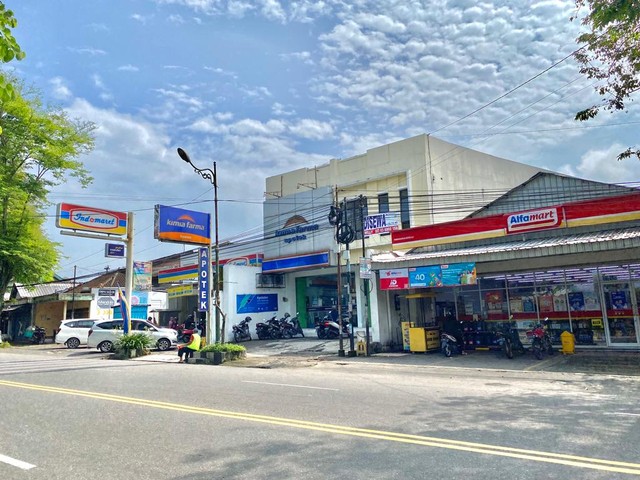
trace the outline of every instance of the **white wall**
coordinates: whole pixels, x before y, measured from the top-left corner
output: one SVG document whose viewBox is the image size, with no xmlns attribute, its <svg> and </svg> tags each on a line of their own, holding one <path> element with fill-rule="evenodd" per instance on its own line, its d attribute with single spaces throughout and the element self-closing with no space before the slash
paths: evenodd
<svg viewBox="0 0 640 480">
<path fill-rule="evenodd" d="M 252 318 L 250 329 L 253 338 L 258 338 L 255 334 L 255 324 L 271 317 L 274 312 L 249 313 L 237 314 L 237 294 L 278 294 L 278 309 L 275 313 L 281 318 L 287 312 L 293 315 L 292 306 L 295 299 L 295 281 L 287 282 L 286 288 L 256 288 L 256 274 L 261 273 L 261 268 L 238 265 L 225 265 L 225 271 L 224 276 L 225 280 L 221 300 L 221 306 L 227 317 L 225 328 L 225 341 L 233 341 L 232 326 L 248 316 Z M 287 297 L 288 301 L 284 303 L 283 299 Z"/>
</svg>

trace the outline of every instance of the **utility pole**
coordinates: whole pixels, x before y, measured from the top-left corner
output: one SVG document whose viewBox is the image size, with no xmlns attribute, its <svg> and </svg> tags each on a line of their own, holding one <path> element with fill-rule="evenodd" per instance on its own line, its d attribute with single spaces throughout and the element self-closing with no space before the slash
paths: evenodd
<svg viewBox="0 0 640 480">
<path fill-rule="evenodd" d="M 75 264 L 74 267 L 73 281 L 72 298 L 72 307 L 71 305 L 72 310 L 71 315 L 71 319 L 75 319 L 75 295 L 76 279 L 77 267 Z"/>
<path fill-rule="evenodd" d="M 361 275 L 363 282 L 363 287 L 365 299 L 365 303 L 362 317 L 365 323 L 366 347 L 366 356 L 370 356 L 370 338 L 368 314 L 369 302 L 369 278 L 362 275 L 363 272 L 366 268 L 366 261 L 365 238 L 364 232 L 365 228 L 365 219 L 364 210 L 366 199 L 363 195 L 360 195 L 361 228 L 362 242 Z"/>
</svg>

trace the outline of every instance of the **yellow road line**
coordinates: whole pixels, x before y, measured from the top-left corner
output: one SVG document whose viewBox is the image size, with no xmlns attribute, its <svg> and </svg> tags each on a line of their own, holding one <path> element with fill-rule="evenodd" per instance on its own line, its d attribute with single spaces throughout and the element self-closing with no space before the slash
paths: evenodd
<svg viewBox="0 0 640 480">
<path fill-rule="evenodd" d="M 277 417 L 235 412 L 122 396 L 79 390 L 0 380 L 0 386 L 17 388 L 82 397 L 196 414 L 242 420 L 336 434 L 455 450 L 543 462 L 640 476 L 640 464 L 557 453 L 516 448 L 494 445 L 445 439 L 436 437 L 422 436 L 320 423 Z"/>
</svg>

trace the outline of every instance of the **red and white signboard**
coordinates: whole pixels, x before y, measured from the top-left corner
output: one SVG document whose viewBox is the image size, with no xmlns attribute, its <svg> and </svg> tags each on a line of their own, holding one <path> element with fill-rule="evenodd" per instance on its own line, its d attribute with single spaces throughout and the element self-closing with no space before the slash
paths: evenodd
<svg viewBox="0 0 640 480">
<path fill-rule="evenodd" d="M 536 230 L 558 228 L 571 228 L 640 220 L 640 193 L 633 192 L 629 194 L 567 203 L 562 205 L 544 207 L 534 210 L 492 215 L 485 217 L 477 217 L 438 224 L 422 226 L 391 232 L 393 249 L 404 249 L 494 238 Z"/>
<path fill-rule="evenodd" d="M 560 225 L 562 218 L 558 208 L 553 207 L 513 214 L 507 215 L 507 233 L 517 233 L 525 231 L 531 231 L 557 227 Z"/>
<path fill-rule="evenodd" d="M 405 269 L 400 269 L 380 270 L 380 290 L 396 290 L 409 288 L 409 278 L 408 269 L 404 268 Z"/>
</svg>

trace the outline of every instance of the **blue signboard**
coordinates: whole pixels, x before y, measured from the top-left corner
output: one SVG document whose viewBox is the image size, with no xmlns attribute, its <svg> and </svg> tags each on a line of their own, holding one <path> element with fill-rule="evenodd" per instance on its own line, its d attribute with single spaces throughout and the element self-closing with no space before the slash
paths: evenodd
<svg viewBox="0 0 640 480">
<path fill-rule="evenodd" d="M 329 252 L 323 252 L 321 253 L 317 253 L 280 258 L 269 260 L 263 260 L 262 269 L 263 272 L 287 271 L 312 267 L 329 266 Z"/>
<path fill-rule="evenodd" d="M 125 254 L 125 244 L 109 244 L 109 243 L 105 245 L 105 257 L 116 258 L 124 258 Z"/>
<path fill-rule="evenodd" d="M 211 243 L 210 226 L 210 215 L 205 213 L 159 205 L 155 205 L 154 232 L 154 238 L 163 241 L 180 243 L 209 245 Z"/>
<path fill-rule="evenodd" d="M 461 263 L 437 265 L 409 268 L 409 288 L 432 287 L 438 287 L 460 285 L 472 285 L 476 283 L 476 266 L 474 262 Z"/>
<path fill-rule="evenodd" d="M 442 286 L 441 268 L 439 264 L 434 266 L 429 266 L 409 268 L 409 287 L 435 287 Z"/>
<path fill-rule="evenodd" d="M 236 311 L 238 314 L 267 312 L 274 312 L 278 310 L 278 294 L 237 294 L 237 306 Z"/>
<path fill-rule="evenodd" d="M 201 247 L 199 250 L 198 279 L 198 311 L 203 312 L 207 312 L 209 309 L 209 290 L 210 292 L 209 283 L 209 265 L 210 261 L 209 254 L 209 249 L 205 247 Z"/>
</svg>

